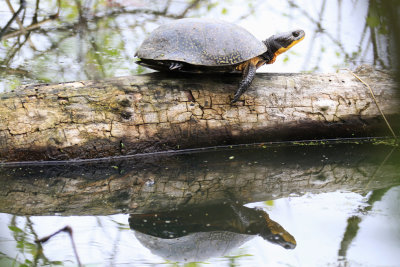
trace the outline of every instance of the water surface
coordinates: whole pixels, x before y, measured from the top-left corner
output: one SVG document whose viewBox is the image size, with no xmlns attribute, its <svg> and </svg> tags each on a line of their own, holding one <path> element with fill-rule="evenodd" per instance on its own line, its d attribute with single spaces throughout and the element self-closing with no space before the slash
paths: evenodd
<svg viewBox="0 0 400 267">
<path fill-rule="evenodd" d="M 287 145 L 261 145 L 249 147 L 217 149 L 186 153 L 166 154 L 109 160 L 98 162 L 83 162 L 46 165 L 3 166 L 0 170 L 1 193 L 0 191 L 1 262 L 9 265 L 13 262 L 36 261 L 39 267 L 52 261 L 67 266 L 77 266 L 68 234 L 62 232 L 43 245 L 43 254 L 39 253 L 34 240 L 48 235 L 67 225 L 73 229 L 73 234 L 80 260 L 87 266 L 115 266 L 180 265 L 192 262 L 206 266 L 229 266 L 233 264 L 241 266 L 337 266 L 344 263 L 353 266 L 398 266 L 400 252 L 400 237 L 398 200 L 400 196 L 399 151 L 396 147 L 376 144 L 362 144 L 358 141 L 344 144 L 313 145 L 302 143 Z"/>
</svg>

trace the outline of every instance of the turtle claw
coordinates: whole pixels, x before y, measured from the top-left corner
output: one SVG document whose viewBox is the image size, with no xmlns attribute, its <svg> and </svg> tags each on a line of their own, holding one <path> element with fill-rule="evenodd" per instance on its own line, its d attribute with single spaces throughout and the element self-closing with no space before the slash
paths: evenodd
<svg viewBox="0 0 400 267">
<path fill-rule="evenodd" d="M 231 101 L 231 105 L 232 104 L 236 103 L 239 99 L 241 95 L 242 94 L 235 94 L 233 100 Z"/>
<path fill-rule="evenodd" d="M 179 70 L 183 67 L 183 64 L 178 62 L 171 62 L 170 67 L 169 65 L 169 70 L 176 70 L 174 69 Z"/>
</svg>

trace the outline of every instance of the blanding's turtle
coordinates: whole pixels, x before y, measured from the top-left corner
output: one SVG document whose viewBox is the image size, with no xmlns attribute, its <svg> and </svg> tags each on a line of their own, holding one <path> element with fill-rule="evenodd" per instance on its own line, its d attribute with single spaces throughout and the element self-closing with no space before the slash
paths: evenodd
<svg viewBox="0 0 400 267">
<path fill-rule="evenodd" d="M 243 28 L 234 24 L 218 20 L 190 18 L 176 20 L 163 25 L 154 30 L 141 45 L 135 55 L 140 59 L 137 63 L 144 66 L 157 70 L 177 71 L 188 72 L 242 72 L 243 78 L 234 96 L 232 103 L 236 102 L 243 93 L 247 90 L 255 76 L 256 69 L 265 64 L 271 64 L 275 62 L 277 56 L 286 51 L 294 45 L 301 41 L 305 35 L 304 31 L 299 29 L 284 33 L 274 35 L 263 41 L 257 40 L 253 35 Z"/>
</svg>

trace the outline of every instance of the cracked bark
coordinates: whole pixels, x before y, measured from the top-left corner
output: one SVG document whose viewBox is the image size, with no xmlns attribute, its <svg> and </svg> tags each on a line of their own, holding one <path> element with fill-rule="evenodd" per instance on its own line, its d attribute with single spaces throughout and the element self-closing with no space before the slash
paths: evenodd
<svg viewBox="0 0 400 267">
<path fill-rule="evenodd" d="M 178 149 L 243 143 L 366 136 L 390 135 L 376 106 L 372 101 L 367 88 L 348 72 L 333 74 L 258 74 L 251 87 L 237 104 L 231 106 L 230 102 L 241 76 L 231 75 L 181 75 L 157 73 L 95 81 L 85 81 L 51 84 L 25 85 L 12 92 L 0 94 L 0 161 L 51 160 L 104 157 Z M 395 95 L 395 82 L 389 74 L 368 68 L 357 73 L 373 88 L 381 108 L 389 118 L 398 114 L 399 102 Z"/>
</svg>

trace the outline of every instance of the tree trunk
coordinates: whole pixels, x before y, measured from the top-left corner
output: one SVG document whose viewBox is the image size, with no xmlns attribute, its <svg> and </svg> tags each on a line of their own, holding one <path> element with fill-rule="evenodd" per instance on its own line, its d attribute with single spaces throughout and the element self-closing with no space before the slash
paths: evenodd
<svg viewBox="0 0 400 267">
<path fill-rule="evenodd" d="M 50 84 L 26 85 L 12 92 L 0 94 L 0 161 L 57 160 L 79 158 L 94 158 L 198 147 L 260 142 L 384 135 L 390 134 L 366 86 L 348 72 L 333 74 L 258 74 L 251 87 L 237 104 L 229 104 L 241 78 L 236 75 L 188 75 L 155 73 L 128 77 L 121 77 L 98 81 L 85 81 Z M 399 101 L 395 96 L 395 84 L 392 77 L 386 73 L 367 68 L 358 73 L 374 90 L 381 108 L 388 117 L 398 114 Z"/>
</svg>

